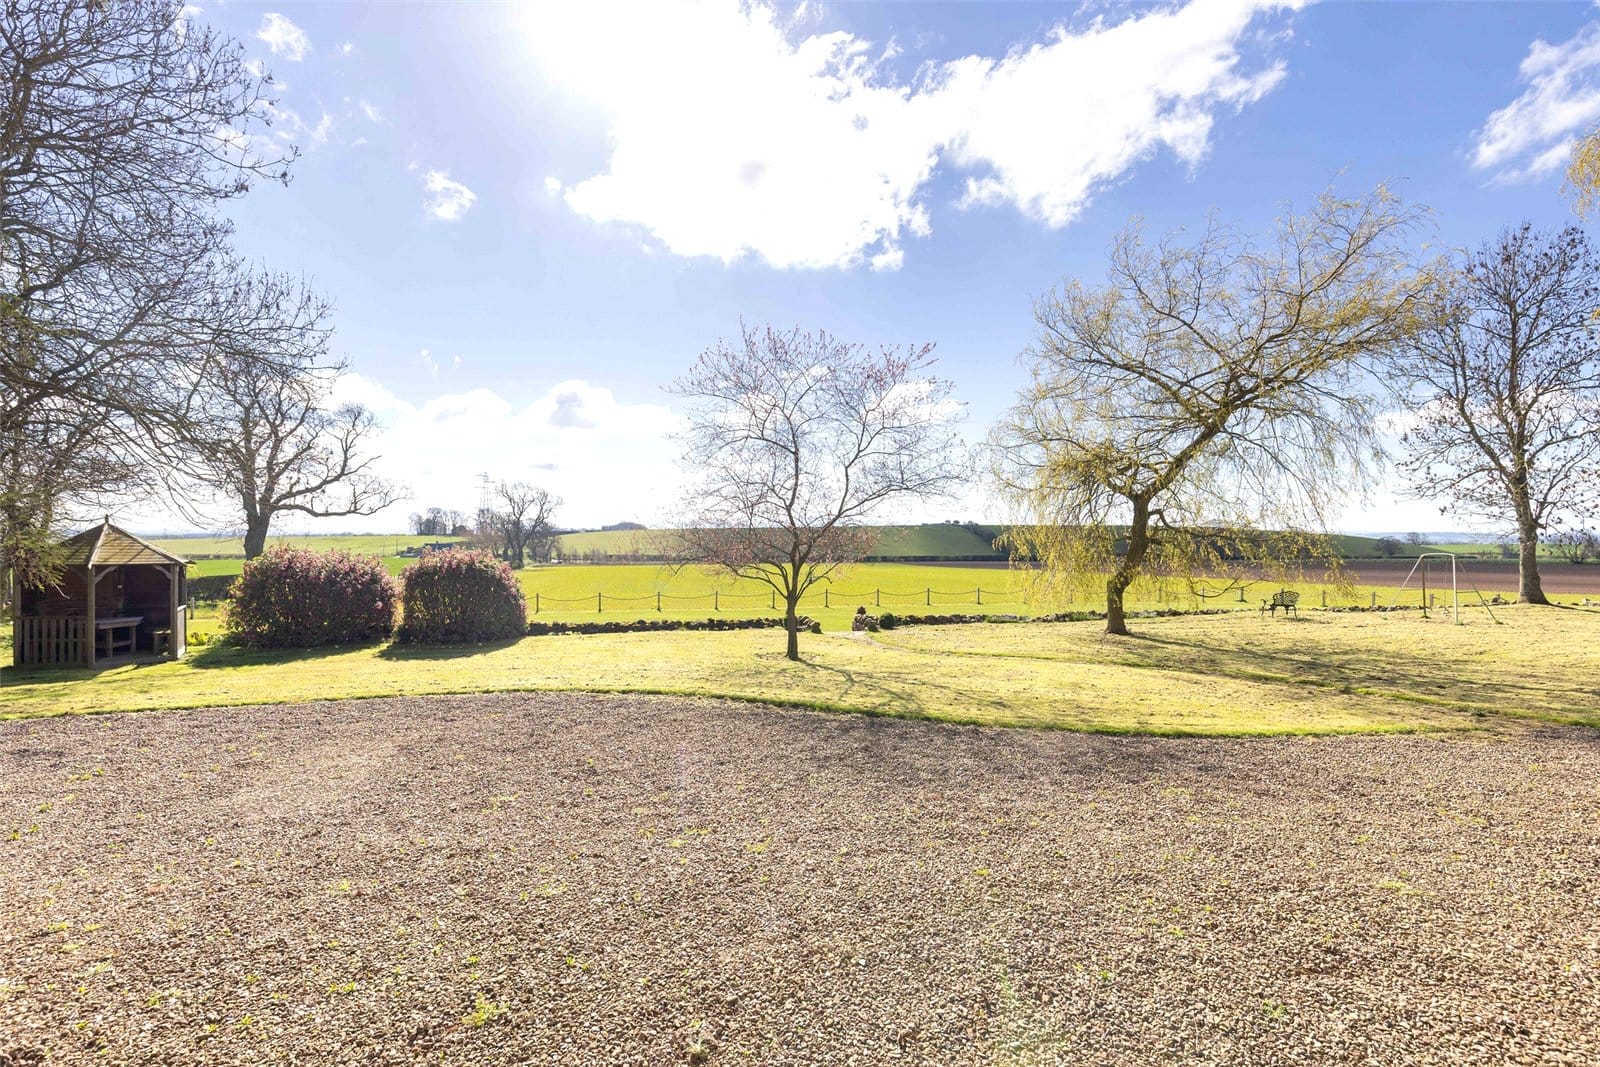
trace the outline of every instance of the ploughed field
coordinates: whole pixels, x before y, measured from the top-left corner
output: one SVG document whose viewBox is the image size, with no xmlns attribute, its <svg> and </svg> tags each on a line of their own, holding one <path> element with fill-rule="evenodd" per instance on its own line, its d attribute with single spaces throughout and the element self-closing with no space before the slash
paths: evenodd
<svg viewBox="0 0 1600 1067">
<path fill-rule="evenodd" d="M 1600 1063 L 1600 733 L 1506 721 L 1493 731 L 1411 736 L 1251 739 L 1114 737 L 838 715 L 681 698 L 508 693 L 0 721 L 0 1063 L 1162 1063 Z"/>
</svg>

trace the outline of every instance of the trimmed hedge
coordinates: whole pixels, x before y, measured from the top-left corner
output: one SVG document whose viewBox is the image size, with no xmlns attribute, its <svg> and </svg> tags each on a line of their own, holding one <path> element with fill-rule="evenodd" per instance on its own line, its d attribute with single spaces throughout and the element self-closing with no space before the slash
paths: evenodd
<svg viewBox="0 0 1600 1067">
<path fill-rule="evenodd" d="M 238 576 L 226 575 L 209 575 L 188 578 L 187 589 L 190 598 L 199 601 L 220 601 L 230 597 L 232 588 Z"/>
<path fill-rule="evenodd" d="M 399 587 L 377 557 L 276 546 L 246 564 L 232 588 L 232 601 L 226 610 L 224 622 L 230 638 L 240 646 L 264 648 L 287 647 L 301 648 L 374 642 L 389 637 L 394 629 Z"/>
<path fill-rule="evenodd" d="M 527 610 L 522 588 L 507 563 L 483 551 L 448 549 L 428 552 L 404 569 L 401 578 L 403 589 L 403 621 L 395 637 L 398 642 L 440 645 L 469 644 L 517 638 L 525 634 Z"/>
</svg>

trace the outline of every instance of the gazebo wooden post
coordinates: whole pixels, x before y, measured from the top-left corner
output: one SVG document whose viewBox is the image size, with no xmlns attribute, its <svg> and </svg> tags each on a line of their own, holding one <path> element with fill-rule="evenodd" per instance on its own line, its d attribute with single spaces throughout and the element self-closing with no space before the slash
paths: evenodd
<svg viewBox="0 0 1600 1067">
<path fill-rule="evenodd" d="M 13 668 L 19 668 L 23 665 L 22 618 L 22 587 L 20 581 L 17 582 L 14 571 L 8 571 L 12 601 Z"/>
<path fill-rule="evenodd" d="M 186 564 L 174 564 L 174 599 L 175 609 L 173 621 L 173 653 L 175 659 L 181 659 L 186 655 L 187 645 L 187 582 Z"/>
<path fill-rule="evenodd" d="M 96 615 L 96 600 L 97 582 L 92 561 L 86 567 L 87 582 L 86 629 L 86 661 L 88 667 L 94 668 L 96 659 L 97 632 L 95 627 Z"/>
</svg>

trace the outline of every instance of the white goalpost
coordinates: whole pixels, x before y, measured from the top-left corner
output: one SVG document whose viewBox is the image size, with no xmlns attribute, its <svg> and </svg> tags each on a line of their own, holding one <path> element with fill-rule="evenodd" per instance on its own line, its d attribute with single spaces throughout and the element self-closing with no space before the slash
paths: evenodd
<svg viewBox="0 0 1600 1067">
<path fill-rule="evenodd" d="M 1424 617 L 1428 617 L 1433 606 L 1428 588 L 1428 582 L 1433 559 L 1448 559 L 1450 575 L 1450 615 L 1455 625 L 1462 625 L 1460 609 L 1460 581 L 1464 576 L 1473 593 L 1495 623 L 1500 624 L 1489 603 L 1482 595 L 1470 577 L 1456 554 L 1441 551 L 1419 553 L 1413 566 L 1401 585 L 1394 602 L 1397 606 L 1420 569 L 1421 606 Z"/>
</svg>

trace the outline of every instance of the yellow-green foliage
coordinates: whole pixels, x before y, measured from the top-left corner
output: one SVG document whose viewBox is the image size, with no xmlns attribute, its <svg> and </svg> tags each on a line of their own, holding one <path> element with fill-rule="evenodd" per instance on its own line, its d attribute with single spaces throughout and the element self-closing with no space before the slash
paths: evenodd
<svg viewBox="0 0 1600 1067">
<path fill-rule="evenodd" d="M 1563 190 L 1579 216 L 1587 217 L 1591 213 L 1600 197 L 1600 130 L 1593 130 L 1576 142 L 1569 163 Z"/>
<path fill-rule="evenodd" d="M 901 629 L 869 640 L 833 633 L 802 642 L 803 662 L 787 662 L 775 632 L 660 633 L 531 638 L 497 648 L 443 649 L 370 648 L 329 654 L 247 653 L 210 647 L 184 662 L 73 673 L 3 674 L 0 718 L 110 711 L 455 692 L 562 689 L 711 695 L 943 721 L 1104 731 L 1227 735 L 1483 728 L 1514 717 L 1600 725 L 1591 679 L 1600 668 L 1600 619 L 1591 611 L 1525 608 L 1501 609 L 1506 625 L 1494 626 L 1480 608 L 1460 627 L 1412 613 L 1380 614 L 1307 613 L 1298 622 L 1247 614 L 1143 620 L 1140 638 L 1107 638 L 1095 623 L 977 625 Z"/>
</svg>

